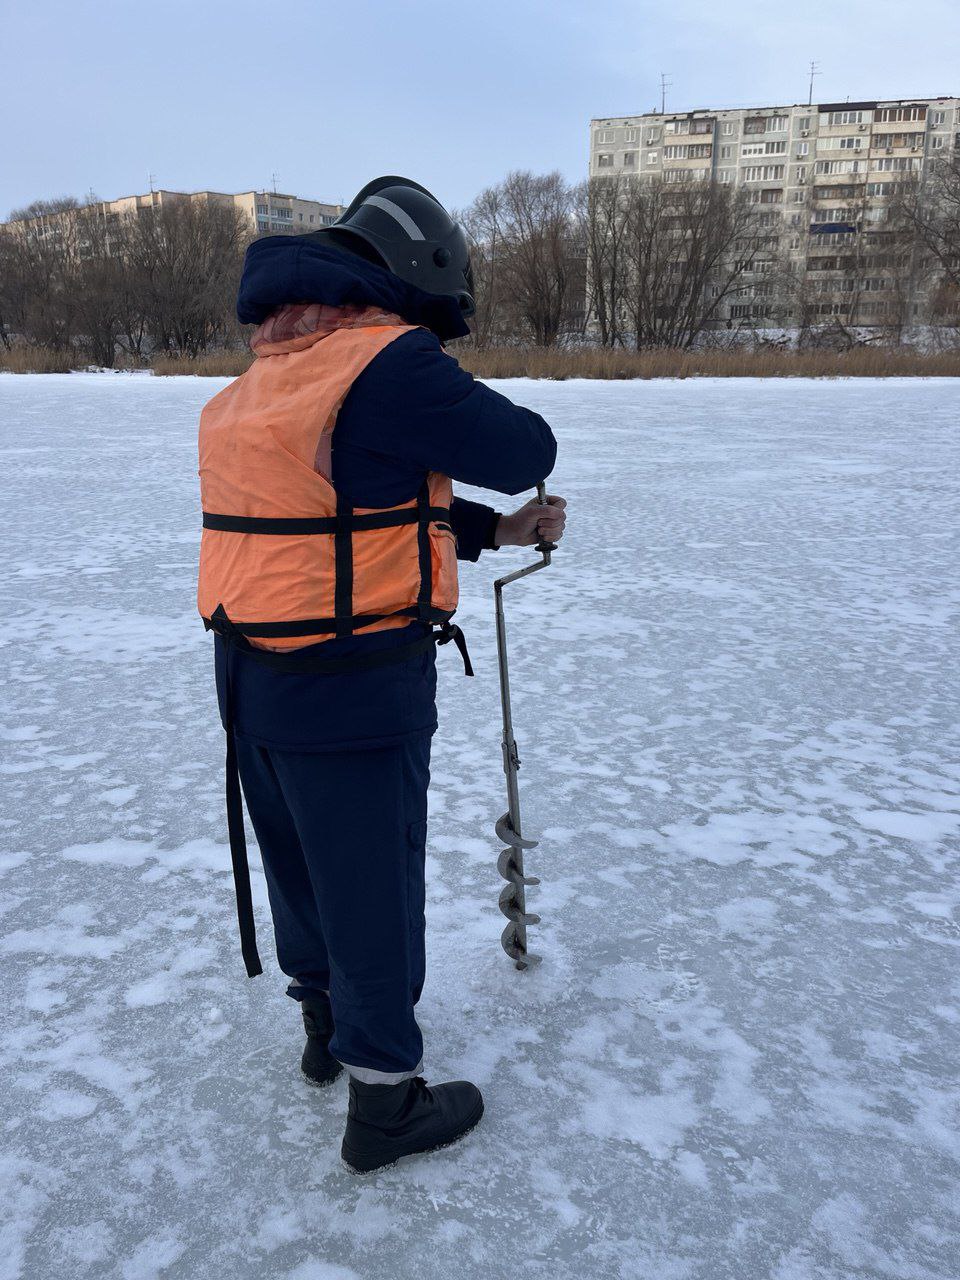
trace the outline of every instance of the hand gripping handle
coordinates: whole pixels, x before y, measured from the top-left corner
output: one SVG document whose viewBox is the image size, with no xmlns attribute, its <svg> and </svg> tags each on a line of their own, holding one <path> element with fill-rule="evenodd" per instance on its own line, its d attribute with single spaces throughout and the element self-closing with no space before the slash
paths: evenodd
<svg viewBox="0 0 960 1280">
<path fill-rule="evenodd" d="M 542 538 L 537 544 L 535 550 L 543 555 L 546 563 L 549 563 L 552 552 L 557 549 L 557 544 Z M 542 506 L 548 506 L 545 488 L 545 482 L 542 481 L 537 484 L 537 501 Z"/>
</svg>

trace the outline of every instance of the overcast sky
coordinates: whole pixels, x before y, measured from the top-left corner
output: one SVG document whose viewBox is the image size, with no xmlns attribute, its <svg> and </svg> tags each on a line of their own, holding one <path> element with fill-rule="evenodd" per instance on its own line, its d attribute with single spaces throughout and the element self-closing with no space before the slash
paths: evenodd
<svg viewBox="0 0 960 1280">
<path fill-rule="evenodd" d="M 392 172 L 416 178 L 449 204 L 461 205 L 512 168 L 559 169 L 572 181 L 585 177 L 589 118 L 655 109 L 661 70 L 669 74 L 668 110 L 806 101 L 808 62 L 820 61 L 815 101 L 960 94 L 960 0 L 618 0 L 474 0 L 323 0 L 0 0 L 0 74 L 6 111 L 0 138 L 0 216 L 36 198 L 95 191 L 102 199 L 145 191 L 152 173 L 155 185 L 178 190 L 271 187 L 311 198 L 346 201 L 370 177 Z"/>
</svg>

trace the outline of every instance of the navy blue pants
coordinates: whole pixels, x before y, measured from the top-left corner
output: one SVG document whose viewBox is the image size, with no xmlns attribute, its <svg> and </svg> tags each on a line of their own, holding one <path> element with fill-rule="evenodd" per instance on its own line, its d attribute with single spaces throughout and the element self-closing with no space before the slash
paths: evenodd
<svg viewBox="0 0 960 1280">
<path fill-rule="evenodd" d="M 292 979 L 288 992 L 296 998 L 329 990 L 335 1028 L 331 1051 L 357 1078 L 389 1084 L 418 1073 L 422 1063 L 422 1037 L 413 1012 L 425 978 L 424 868 L 431 731 L 424 731 L 389 747 L 352 751 L 295 752 L 237 741 L 241 785 L 264 862 L 280 967 Z"/>
</svg>

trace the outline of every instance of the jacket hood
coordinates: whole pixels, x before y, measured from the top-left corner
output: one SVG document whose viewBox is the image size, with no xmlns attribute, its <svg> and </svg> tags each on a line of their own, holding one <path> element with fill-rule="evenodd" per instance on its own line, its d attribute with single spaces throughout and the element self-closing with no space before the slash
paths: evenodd
<svg viewBox="0 0 960 1280">
<path fill-rule="evenodd" d="M 408 323 L 427 326 L 444 342 L 470 333 L 455 298 L 426 293 L 375 264 L 357 256 L 313 241 L 307 236 L 278 236 L 263 237 L 251 243 L 246 252 L 237 301 L 237 317 L 241 324 L 260 324 L 276 309 L 288 303 L 317 303 L 333 306 L 375 307 L 402 317 Z"/>
</svg>

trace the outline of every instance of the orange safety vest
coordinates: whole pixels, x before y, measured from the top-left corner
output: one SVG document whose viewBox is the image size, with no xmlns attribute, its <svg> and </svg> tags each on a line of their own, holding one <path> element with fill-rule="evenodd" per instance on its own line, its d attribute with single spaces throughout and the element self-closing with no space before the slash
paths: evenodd
<svg viewBox="0 0 960 1280">
<path fill-rule="evenodd" d="M 468 676 L 473 674 L 462 632 L 449 622 L 458 602 L 456 542 L 450 523 L 451 480 L 440 473 L 429 473 L 415 499 L 387 509 L 353 508 L 336 493 L 331 480 L 331 438 L 339 409 L 355 379 L 387 344 L 416 326 L 375 324 L 361 327 L 326 329 L 257 348 L 262 354 L 245 374 L 212 399 L 201 413 L 199 449 L 203 520 L 197 605 L 206 625 L 266 665 L 281 670 L 344 672 L 405 659 L 435 644 L 454 640 Z M 227 660 L 225 696 L 227 824 L 234 875 L 242 953 L 249 977 L 263 972 L 256 941 L 233 718 L 230 664 Z M 289 652 L 321 640 L 406 626 L 414 619 L 441 626 L 407 646 L 328 660 Z"/>
<path fill-rule="evenodd" d="M 243 637 L 259 649 L 289 650 L 331 638 L 406 626 L 413 620 L 446 625 L 458 602 L 456 542 L 450 523 L 451 479 L 439 473 L 429 473 L 415 499 L 387 509 L 354 508 L 336 493 L 330 477 L 331 437 L 339 410 L 354 381 L 380 351 L 415 325 L 376 325 L 319 332 L 278 344 L 280 353 L 265 355 L 205 406 L 200 420 L 199 451 L 203 527 L 197 604 L 207 627 Z"/>
</svg>

